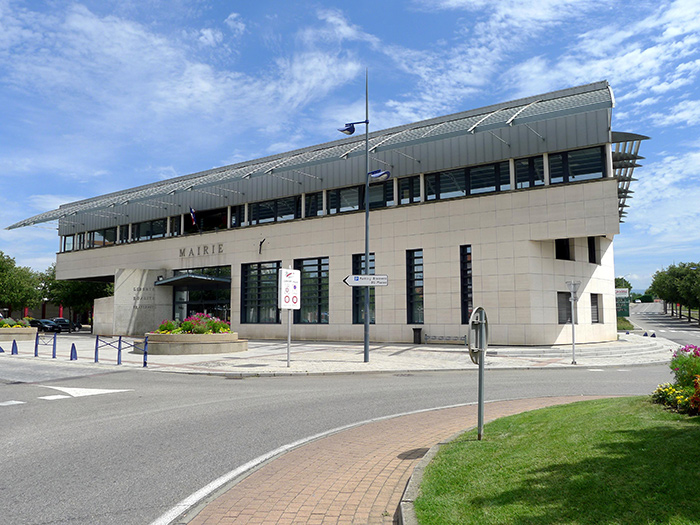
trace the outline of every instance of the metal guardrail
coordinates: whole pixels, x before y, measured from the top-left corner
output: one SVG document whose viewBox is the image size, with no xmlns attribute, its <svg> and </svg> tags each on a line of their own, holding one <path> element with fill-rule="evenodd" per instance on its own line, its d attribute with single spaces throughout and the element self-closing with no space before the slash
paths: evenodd
<svg viewBox="0 0 700 525">
<path fill-rule="evenodd" d="M 467 343 L 467 336 L 431 336 L 425 333 L 424 338 L 426 343 L 429 343 L 431 341 L 457 341 L 461 342 L 466 345 Z"/>
<path fill-rule="evenodd" d="M 101 337 L 96 335 L 94 361 L 99 363 L 99 349 L 108 346 L 117 349 L 117 365 L 122 365 L 122 348 L 133 348 L 134 350 L 143 352 L 144 357 L 143 362 L 143 367 L 147 367 L 147 358 L 148 336 L 146 336 L 144 340 L 127 340 L 120 336 L 116 339 L 108 340 L 103 337 L 100 343 Z"/>
</svg>

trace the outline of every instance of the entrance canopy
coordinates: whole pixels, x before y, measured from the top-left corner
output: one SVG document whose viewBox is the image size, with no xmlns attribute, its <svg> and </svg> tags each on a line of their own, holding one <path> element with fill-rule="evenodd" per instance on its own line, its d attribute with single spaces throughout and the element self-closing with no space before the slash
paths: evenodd
<svg viewBox="0 0 700 525">
<path fill-rule="evenodd" d="M 163 279 L 155 282 L 155 286 L 192 286 L 196 285 L 200 287 L 205 286 L 208 284 L 215 286 L 221 284 L 231 284 L 231 277 L 218 277 L 206 275 L 189 273 L 187 274 L 180 274 L 167 279 Z"/>
</svg>

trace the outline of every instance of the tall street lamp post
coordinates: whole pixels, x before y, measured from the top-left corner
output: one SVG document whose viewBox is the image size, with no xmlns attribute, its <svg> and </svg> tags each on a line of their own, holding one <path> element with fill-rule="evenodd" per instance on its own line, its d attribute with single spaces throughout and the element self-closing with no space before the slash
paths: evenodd
<svg viewBox="0 0 700 525">
<path fill-rule="evenodd" d="M 365 251 L 364 258 L 363 275 L 369 275 L 369 213 L 370 209 L 369 200 L 369 196 L 370 178 L 377 182 L 387 180 L 390 175 L 389 171 L 376 170 L 370 173 L 369 168 L 369 133 L 368 72 L 366 69 L 366 82 L 365 88 L 366 102 L 365 107 L 366 111 L 365 120 L 356 122 L 346 123 L 344 127 L 338 130 L 344 134 L 351 135 L 355 132 L 355 124 L 365 124 L 365 193 L 364 197 L 365 213 Z M 370 287 L 365 285 L 364 290 L 364 363 L 369 362 L 369 336 L 370 314 Z"/>
</svg>

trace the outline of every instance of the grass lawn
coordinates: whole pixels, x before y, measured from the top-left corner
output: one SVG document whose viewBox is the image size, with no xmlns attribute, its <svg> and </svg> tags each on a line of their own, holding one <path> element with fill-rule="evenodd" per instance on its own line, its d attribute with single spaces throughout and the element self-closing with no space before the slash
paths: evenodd
<svg viewBox="0 0 700 525">
<path fill-rule="evenodd" d="M 632 324 L 627 318 L 623 317 L 617 317 L 617 330 L 621 331 L 624 330 L 632 330 L 635 328 Z"/>
<path fill-rule="evenodd" d="M 442 448 L 426 470 L 415 507 L 420 525 L 471 524 L 531 524 L 564 523 L 593 524 L 700 524 L 700 417 L 693 418 L 664 410 L 662 406 L 654 404 L 646 396 L 588 401 L 538 410 L 498 420 L 485 426 L 483 441 L 476 441 L 476 431 L 469 432 Z"/>
</svg>

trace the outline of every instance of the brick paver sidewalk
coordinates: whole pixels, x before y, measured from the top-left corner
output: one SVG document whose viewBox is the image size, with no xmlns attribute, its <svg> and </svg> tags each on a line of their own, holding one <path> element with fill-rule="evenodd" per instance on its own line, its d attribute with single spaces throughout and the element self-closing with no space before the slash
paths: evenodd
<svg viewBox="0 0 700 525">
<path fill-rule="evenodd" d="M 469 405 L 420 413 L 374 422 L 337 433 L 297 448 L 268 463 L 229 489 L 207 505 L 189 522 L 193 525 L 232 524 L 323 524 L 375 524 L 392 523 L 405 487 L 418 461 L 433 446 L 461 431 L 477 425 L 477 405 Z M 597 398 L 572 396 L 528 399 L 488 403 L 485 408 L 485 420 L 489 421 L 505 416 L 544 407 Z"/>
</svg>

